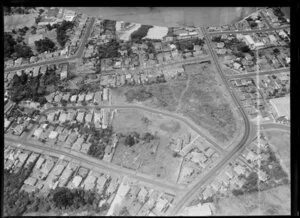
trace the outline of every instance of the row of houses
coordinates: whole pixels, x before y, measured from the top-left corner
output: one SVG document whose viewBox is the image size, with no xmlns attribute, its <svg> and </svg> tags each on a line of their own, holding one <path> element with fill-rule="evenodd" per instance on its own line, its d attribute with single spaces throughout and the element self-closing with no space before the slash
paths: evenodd
<svg viewBox="0 0 300 218">
<path fill-rule="evenodd" d="M 92 110 L 88 111 L 84 110 L 70 110 L 66 111 L 62 110 L 57 111 L 48 113 L 47 116 L 47 120 L 52 123 L 64 123 L 67 121 L 82 123 L 86 123 L 88 124 L 93 122 L 94 123 L 96 128 L 100 128 L 105 129 L 108 127 L 110 118 L 110 109 L 106 108 L 102 108 L 99 110 Z"/>
<path fill-rule="evenodd" d="M 105 102 L 109 101 L 110 96 L 110 92 L 108 88 L 103 88 L 103 90 L 102 91 L 98 91 L 94 93 L 92 92 L 82 93 L 73 95 L 72 96 L 70 92 L 63 93 L 58 91 L 45 96 L 46 100 L 50 103 L 61 103 L 61 101 L 69 102 L 74 103 L 90 102 L 97 103 Z"/>
</svg>

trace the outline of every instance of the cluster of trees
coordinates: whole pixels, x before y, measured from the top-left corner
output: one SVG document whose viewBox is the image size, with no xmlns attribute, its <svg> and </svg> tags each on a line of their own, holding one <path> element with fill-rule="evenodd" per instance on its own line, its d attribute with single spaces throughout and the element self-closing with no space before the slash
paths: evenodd
<svg viewBox="0 0 300 218">
<path fill-rule="evenodd" d="M 142 141 L 148 143 L 156 138 L 155 137 L 155 136 L 148 132 L 143 134 L 142 135 L 136 132 L 132 132 L 126 135 L 121 134 L 123 133 L 119 133 L 119 136 L 123 138 L 124 138 L 124 144 L 127 146 L 131 147 L 136 144 Z"/>
<path fill-rule="evenodd" d="M 17 43 L 16 42 L 13 38 L 12 35 L 6 32 L 4 32 L 4 58 L 6 59 L 11 57 L 11 56 L 14 52 L 14 47 Z"/>
<path fill-rule="evenodd" d="M 33 9 L 35 9 L 35 7 L 3 7 L 5 17 L 6 16 L 14 14 L 30 14 L 30 10 Z"/>
<path fill-rule="evenodd" d="M 95 192 L 91 191 L 86 191 L 82 189 L 72 189 L 72 190 L 62 187 L 51 190 L 48 197 L 38 195 L 38 191 L 30 193 L 25 192 L 20 190 L 25 180 L 29 175 L 33 168 L 34 164 L 30 164 L 26 169 L 22 170 L 17 174 L 4 170 L 4 196 L 3 207 L 5 216 L 21 216 L 26 213 L 35 212 L 46 212 L 50 211 L 63 212 L 67 210 L 73 211 L 80 210 L 86 210 L 98 213 L 102 210 L 108 210 L 107 204 L 100 208 L 98 206 L 99 202 L 103 199 L 103 196 Z"/>
<path fill-rule="evenodd" d="M 48 93 L 45 86 L 55 84 L 59 81 L 59 77 L 60 76 L 56 75 L 55 70 L 52 70 L 48 69 L 46 73 L 42 76 L 41 74 L 36 77 L 29 76 L 23 72 L 21 76 L 19 76 L 15 74 L 12 80 L 10 89 L 11 99 L 14 102 L 19 102 L 23 100 L 30 99 L 31 99 L 38 102 L 42 105 L 46 102 L 45 95 L 48 94 Z"/>
<path fill-rule="evenodd" d="M 275 7 L 274 9 L 273 7 L 273 12 L 275 16 L 277 16 L 279 20 L 285 20 L 284 16 L 285 16 L 280 7 Z"/>
<path fill-rule="evenodd" d="M 111 141 L 111 137 L 113 132 L 111 127 L 109 127 L 106 129 L 100 129 L 98 130 L 93 127 L 93 124 L 91 124 L 91 128 L 84 130 L 88 133 L 92 135 L 92 138 L 90 139 L 91 145 L 88 151 L 88 154 L 94 157 L 101 159 L 103 159 L 103 157 L 105 153 L 105 148 Z"/>
<path fill-rule="evenodd" d="M 20 35 L 19 40 L 18 38 L 16 43 L 15 39 L 12 36 L 11 34 L 5 32 L 4 35 L 4 57 L 6 60 L 10 58 L 29 58 L 34 55 L 30 47 L 23 43 L 23 39 Z"/>
<path fill-rule="evenodd" d="M 37 49 L 38 52 L 41 53 L 46 52 L 44 51 L 50 52 L 54 52 L 56 49 L 55 43 L 53 41 L 46 37 L 45 39 L 42 39 L 38 41 L 35 41 L 35 45 Z"/>
<path fill-rule="evenodd" d="M 250 17 L 246 19 L 248 22 L 251 28 L 257 27 L 259 25 Z"/>
<path fill-rule="evenodd" d="M 194 47 L 194 45 L 198 45 L 202 46 L 204 44 L 204 40 L 199 38 L 195 38 L 197 39 L 182 40 L 178 41 L 175 43 L 178 50 L 183 52 L 183 51 L 187 50 L 192 51 Z"/>
<path fill-rule="evenodd" d="M 142 38 L 146 36 L 148 32 L 149 29 L 153 27 L 154 26 L 148 25 L 142 25 L 141 27 L 132 33 L 131 32 L 131 36 L 130 36 L 132 41 L 135 42 L 141 42 Z"/>
<path fill-rule="evenodd" d="M 137 89 L 131 89 L 125 93 L 126 99 L 128 102 L 132 102 L 134 100 L 141 101 L 145 101 L 153 96 L 152 93 L 147 91 L 143 88 L 139 88 Z"/>
<path fill-rule="evenodd" d="M 115 32 L 116 28 L 115 29 L 116 25 L 116 21 L 110 20 L 106 20 L 108 19 L 104 20 L 102 23 L 102 26 L 104 30 L 104 32 L 109 31 L 113 33 Z"/>
<path fill-rule="evenodd" d="M 69 21 L 65 21 L 65 20 L 57 27 L 56 32 L 57 30 L 57 40 L 59 44 L 63 47 L 64 47 L 69 38 L 69 36 L 67 34 L 67 30 L 72 29 L 74 26 L 74 22 Z"/>
<path fill-rule="evenodd" d="M 98 55 L 100 59 L 107 58 L 114 58 L 119 57 L 121 56 L 118 50 L 119 48 L 119 42 L 118 42 L 114 39 L 111 40 L 111 41 L 105 44 L 99 46 L 98 49 Z"/>
</svg>

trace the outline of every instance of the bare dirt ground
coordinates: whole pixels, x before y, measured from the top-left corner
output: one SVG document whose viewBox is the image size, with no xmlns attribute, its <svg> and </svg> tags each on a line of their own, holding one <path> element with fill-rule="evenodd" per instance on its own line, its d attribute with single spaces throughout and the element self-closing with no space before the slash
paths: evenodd
<svg viewBox="0 0 300 218">
<path fill-rule="evenodd" d="M 291 203 L 290 190 L 290 185 L 284 185 L 257 193 L 243 195 L 239 197 L 231 196 L 233 197 L 219 199 L 215 204 L 216 208 L 213 214 L 218 216 L 235 215 L 241 215 L 239 216 L 246 215 L 290 215 L 290 207 Z"/>
<path fill-rule="evenodd" d="M 133 169 L 143 173 L 152 175 L 164 180 L 176 183 L 178 175 L 181 161 L 181 157 L 174 157 L 173 152 L 168 147 L 170 138 L 190 132 L 192 140 L 196 135 L 196 133 L 192 132 L 186 125 L 178 121 L 159 115 L 146 112 L 136 109 L 123 109 L 118 111 L 113 122 L 113 128 L 115 132 L 128 133 L 135 131 L 141 134 L 148 132 L 156 136 L 158 138 L 148 143 L 139 143 L 129 147 L 125 146 L 122 142 L 118 143 L 112 162 L 127 168 Z M 147 121 L 145 123 L 145 117 Z"/>
<path fill-rule="evenodd" d="M 290 134 L 289 132 L 285 132 L 273 130 L 271 131 L 265 131 L 265 134 L 264 134 L 267 138 L 272 147 L 279 157 L 281 164 L 283 168 L 289 176 L 290 178 Z"/>
</svg>

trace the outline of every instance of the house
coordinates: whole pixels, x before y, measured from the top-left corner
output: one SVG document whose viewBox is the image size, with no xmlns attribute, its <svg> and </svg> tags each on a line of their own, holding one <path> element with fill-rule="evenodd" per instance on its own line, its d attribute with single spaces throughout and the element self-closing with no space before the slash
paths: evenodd
<svg viewBox="0 0 300 218">
<path fill-rule="evenodd" d="M 155 208 L 160 212 L 162 212 L 164 208 L 165 208 L 168 203 L 169 202 L 165 199 L 159 198 L 157 201 Z"/>
<path fill-rule="evenodd" d="M 64 123 L 67 119 L 67 113 L 63 112 L 62 112 L 59 117 L 59 122 Z"/>
<path fill-rule="evenodd" d="M 234 62 L 233 65 L 235 69 L 239 69 L 241 66 L 242 65 L 236 62 Z"/>
<path fill-rule="evenodd" d="M 88 93 L 85 97 L 85 101 L 88 102 L 92 100 L 94 96 L 94 93 Z"/>
<path fill-rule="evenodd" d="M 71 120 L 75 119 L 76 113 L 76 111 L 74 110 L 69 110 L 68 113 L 67 120 L 73 121 Z"/>
<path fill-rule="evenodd" d="M 83 122 L 83 120 L 85 112 L 81 111 L 79 113 L 78 111 L 77 117 L 78 118 L 76 118 L 78 122 Z"/>
<path fill-rule="evenodd" d="M 5 130 L 6 129 L 10 126 L 11 122 L 12 121 L 10 121 L 6 118 L 3 120 L 5 120 L 4 123 Z"/>
<path fill-rule="evenodd" d="M 85 122 L 88 123 L 92 121 L 93 115 L 93 111 L 91 112 L 86 114 L 85 118 Z"/>
<path fill-rule="evenodd" d="M 55 131 L 51 131 L 48 137 L 50 138 L 48 139 L 53 139 L 57 138 L 58 134 L 59 133 Z"/>
<path fill-rule="evenodd" d="M 144 188 L 146 187 L 142 187 L 138 195 L 138 197 L 139 201 L 144 203 L 148 194 L 148 191 Z"/>
<path fill-rule="evenodd" d="M 39 138 L 40 135 L 43 131 L 43 129 L 39 128 L 37 129 L 36 129 L 33 135 L 37 138 Z"/>
<path fill-rule="evenodd" d="M 83 185 L 85 190 L 90 190 L 94 188 L 95 187 L 95 183 L 97 178 L 90 172 L 90 173 L 84 181 L 84 185 Z"/>
<path fill-rule="evenodd" d="M 212 196 L 213 194 L 213 192 L 210 186 L 208 186 L 202 193 L 203 198 L 204 200 Z"/>
<path fill-rule="evenodd" d="M 37 183 L 37 178 L 29 177 L 24 181 L 24 184 L 28 185 L 33 186 Z"/>
<path fill-rule="evenodd" d="M 232 169 L 239 175 L 244 174 L 246 170 L 245 169 L 243 166 L 239 165 L 236 166 Z"/>
<path fill-rule="evenodd" d="M 55 102 L 60 103 L 61 100 L 63 95 L 64 94 L 60 93 L 56 95 L 54 99 Z"/>
<path fill-rule="evenodd" d="M 79 95 L 78 98 L 77 102 L 81 102 L 84 101 L 85 95 L 84 93 L 83 93 Z"/>
<path fill-rule="evenodd" d="M 205 154 L 207 157 L 211 157 L 212 155 L 215 151 L 211 148 L 210 147 L 205 150 Z"/>
<path fill-rule="evenodd" d="M 222 48 L 226 45 L 222 42 L 219 42 L 221 43 L 217 43 L 217 48 L 223 49 Z"/>
<path fill-rule="evenodd" d="M 107 177 L 103 175 L 104 176 L 98 177 L 97 181 L 97 185 L 98 193 L 102 193 L 103 190 L 106 183 L 108 179 Z"/>
<path fill-rule="evenodd" d="M 70 101 L 72 102 L 76 102 L 77 98 L 77 95 L 72 95 Z"/>
<path fill-rule="evenodd" d="M 191 158 L 192 156 L 191 160 L 196 163 L 198 163 L 205 162 L 207 159 L 203 153 L 199 153 L 199 152 L 194 151 L 192 152 L 191 153 Z"/>
<path fill-rule="evenodd" d="M 102 100 L 102 95 L 101 91 L 99 91 L 95 93 L 94 98 L 94 103 L 100 103 Z"/>
<path fill-rule="evenodd" d="M 81 150 L 80 151 L 84 153 L 87 153 L 91 145 L 91 143 L 83 143 L 81 147 Z"/>
<path fill-rule="evenodd" d="M 23 60 L 23 58 L 17 58 L 19 59 L 15 60 L 14 65 L 17 66 L 21 65 Z"/>
<path fill-rule="evenodd" d="M 109 99 L 109 92 L 108 88 L 104 88 L 103 91 L 103 101 L 108 101 Z"/>
<path fill-rule="evenodd" d="M 72 183 L 75 188 L 79 187 L 80 184 L 82 180 L 82 177 L 78 175 L 76 175 L 73 180 Z"/>
<path fill-rule="evenodd" d="M 69 101 L 70 95 L 70 93 L 67 93 L 63 95 L 62 98 L 64 101 Z"/>
<path fill-rule="evenodd" d="M 81 146 L 84 141 L 84 137 L 82 136 L 80 137 L 78 137 L 78 138 L 74 144 L 73 143 L 72 149 L 79 151 L 81 148 Z"/>
</svg>

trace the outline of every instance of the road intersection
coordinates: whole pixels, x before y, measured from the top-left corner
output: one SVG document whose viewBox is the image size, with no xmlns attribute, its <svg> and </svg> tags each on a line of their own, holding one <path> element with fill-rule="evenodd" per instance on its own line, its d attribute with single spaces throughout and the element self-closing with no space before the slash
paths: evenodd
<svg viewBox="0 0 300 218">
<path fill-rule="evenodd" d="M 201 28 L 204 35 L 206 44 L 209 50 L 210 55 L 209 59 L 211 59 L 223 81 L 223 82 L 235 103 L 243 119 L 245 126 L 245 131 L 242 139 L 231 151 L 227 151 L 202 133 L 197 125 L 180 115 L 141 106 L 126 106 L 122 105 L 100 106 L 85 106 L 63 107 L 57 107 L 49 108 L 42 112 L 42 115 L 52 110 L 65 109 L 94 109 L 99 108 L 128 109 L 138 109 L 148 111 L 148 112 L 160 114 L 182 121 L 213 145 L 221 155 L 221 160 L 206 174 L 191 185 L 187 191 L 185 186 L 160 180 L 150 176 L 127 169 L 125 169 L 117 165 L 100 160 L 70 149 L 61 148 L 53 146 L 51 147 L 46 146 L 39 142 L 28 140 L 14 138 L 9 136 L 5 136 L 5 142 L 14 145 L 21 144 L 27 149 L 41 153 L 50 153 L 58 157 L 64 156 L 70 158 L 97 170 L 102 170 L 120 175 L 125 175 L 151 185 L 156 186 L 177 196 L 177 197 L 171 208 L 169 215 L 175 215 L 197 195 L 201 189 L 213 179 L 228 163 L 239 155 L 245 146 L 247 146 L 253 139 L 255 132 L 254 124 L 251 124 L 239 100 L 231 90 L 228 79 L 243 78 L 257 75 L 257 73 L 250 73 L 238 75 L 226 76 L 225 75 L 220 65 L 216 54 L 211 45 L 210 36 L 219 34 L 240 33 L 249 33 L 271 31 L 284 29 L 288 27 L 281 27 L 279 28 L 270 28 L 262 30 L 240 31 L 232 31 L 213 33 L 207 33 L 206 28 Z M 6 71 L 14 71 L 41 65 L 68 62 L 81 57 L 83 53 L 86 42 L 90 34 L 95 19 L 92 18 L 79 48 L 74 56 L 41 62 L 4 70 Z M 275 73 L 279 73 L 283 71 L 283 69 L 260 72 L 259 75 L 265 75 Z M 270 124 L 271 127 L 265 126 L 264 128 L 268 128 L 272 128 L 274 124 Z"/>
</svg>

